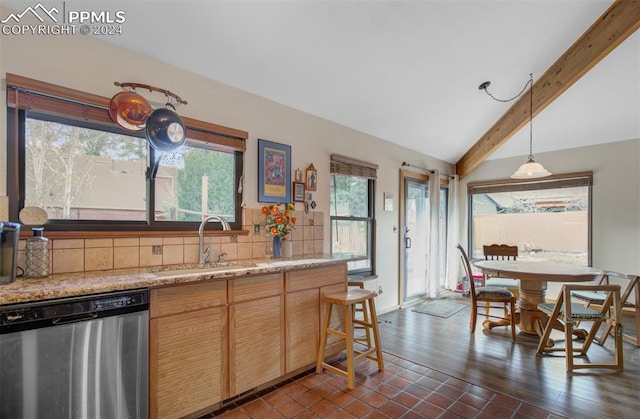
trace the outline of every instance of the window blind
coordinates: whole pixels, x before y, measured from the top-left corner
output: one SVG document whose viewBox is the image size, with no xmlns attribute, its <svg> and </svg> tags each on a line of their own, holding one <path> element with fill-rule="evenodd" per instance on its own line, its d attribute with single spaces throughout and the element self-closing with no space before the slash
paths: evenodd
<svg viewBox="0 0 640 419">
<path fill-rule="evenodd" d="M 564 188 L 586 186 L 591 186 L 593 183 L 593 172 L 583 172 L 555 175 L 545 178 L 529 180 L 507 179 L 498 181 L 478 182 L 472 182 L 467 185 L 468 194 L 478 194 L 504 192 L 521 191 Z"/>
<path fill-rule="evenodd" d="M 369 179 L 376 179 L 378 166 L 377 164 L 372 163 L 336 154 L 331 154 L 330 159 L 330 172 L 345 175 L 357 176 Z"/>
</svg>

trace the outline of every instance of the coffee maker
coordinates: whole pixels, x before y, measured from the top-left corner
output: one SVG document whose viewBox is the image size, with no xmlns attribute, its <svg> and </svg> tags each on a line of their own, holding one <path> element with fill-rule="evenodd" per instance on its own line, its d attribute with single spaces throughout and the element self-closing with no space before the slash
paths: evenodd
<svg viewBox="0 0 640 419">
<path fill-rule="evenodd" d="M 20 233 L 20 224 L 8 222 L 0 222 L 0 284 L 6 284 L 12 282 L 16 279 L 18 246 Z"/>
</svg>

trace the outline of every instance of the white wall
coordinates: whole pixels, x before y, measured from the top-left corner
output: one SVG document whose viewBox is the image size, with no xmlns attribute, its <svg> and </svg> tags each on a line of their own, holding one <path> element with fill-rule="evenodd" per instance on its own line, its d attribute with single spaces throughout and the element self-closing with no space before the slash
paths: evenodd
<svg viewBox="0 0 640 419">
<path fill-rule="evenodd" d="M 592 223 L 592 266 L 602 269 L 630 273 L 640 273 L 640 139 L 630 140 L 547 153 L 536 154 L 535 159 L 553 173 L 566 173 L 584 171 L 593 171 Z M 467 200 L 466 191 L 467 183 L 476 181 L 508 178 L 525 159 L 521 157 L 486 161 L 461 181 L 459 197 L 464 212 L 461 216 L 462 228 L 461 241 L 467 243 Z M 548 296 L 552 298 L 560 287 L 550 286 Z"/>
<path fill-rule="evenodd" d="M 178 107 L 178 114 L 250 132 L 245 160 L 245 201 L 249 207 L 257 207 L 257 139 L 262 138 L 292 146 L 292 167 L 303 169 L 312 162 L 318 171 L 318 191 L 313 195 L 318 205 L 316 210 L 325 212 L 325 251 L 329 250 L 328 194 L 329 176 L 329 154 L 336 153 L 379 164 L 376 198 L 378 274 L 384 293 L 378 298 L 378 308 L 385 311 L 397 307 L 398 295 L 398 234 L 393 232 L 393 226 L 398 224 L 398 202 L 394 203 L 394 212 L 383 212 L 383 192 L 392 192 L 398 201 L 399 169 L 403 161 L 451 173 L 452 165 L 348 128 L 273 102 L 257 96 L 117 47 L 91 37 L 77 36 L 0 36 L 0 74 L 3 79 L 0 103 L 1 110 L 6 108 L 6 88 L 4 77 L 7 72 L 111 98 L 118 90 L 113 81 L 137 82 L 161 87 L 172 91 L 188 101 L 188 105 Z M 0 135 L 0 195 L 6 195 L 6 135 Z M 6 133 L 6 112 L 0 112 L 0 132 Z M 9 10 L 0 5 L 0 15 L 5 16 Z M 164 97 L 148 96 L 160 102 Z M 299 203 L 297 211 L 303 211 Z"/>
</svg>

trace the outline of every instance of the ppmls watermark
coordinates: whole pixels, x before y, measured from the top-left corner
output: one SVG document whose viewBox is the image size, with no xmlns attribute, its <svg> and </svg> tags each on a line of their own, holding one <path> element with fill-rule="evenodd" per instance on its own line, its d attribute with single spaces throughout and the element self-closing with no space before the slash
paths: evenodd
<svg viewBox="0 0 640 419">
<path fill-rule="evenodd" d="M 55 5 L 47 8 L 40 1 L 34 6 L 29 6 L 19 13 L 11 13 L 0 21 L 2 35 L 73 35 L 77 34 L 84 35 L 121 35 L 123 31 L 123 25 L 126 21 L 126 13 L 121 10 L 112 11 L 108 10 L 66 10 L 66 2 L 62 1 L 57 8 Z"/>
</svg>

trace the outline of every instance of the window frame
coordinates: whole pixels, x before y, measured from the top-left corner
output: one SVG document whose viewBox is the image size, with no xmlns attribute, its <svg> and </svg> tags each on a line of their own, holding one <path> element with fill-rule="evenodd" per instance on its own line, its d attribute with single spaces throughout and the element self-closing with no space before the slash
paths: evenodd
<svg viewBox="0 0 640 419">
<path fill-rule="evenodd" d="M 369 233 L 367 239 L 368 258 L 370 259 L 371 265 L 369 269 L 354 269 L 348 270 L 348 274 L 352 275 L 369 276 L 376 276 L 376 231 L 375 208 L 375 182 L 377 175 L 377 165 L 351 158 L 335 154 L 332 154 L 330 158 L 330 176 L 339 175 L 358 177 L 367 179 L 367 189 L 368 197 L 366 217 L 358 216 L 337 216 L 331 215 L 331 208 L 329 212 L 331 226 L 336 221 L 367 222 Z M 333 228 L 330 226 L 330 252 L 333 253 Z"/>
<path fill-rule="evenodd" d="M 33 114 L 36 118 L 66 124 L 116 133 L 144 139 L 144 132 L 133 132 L 125 130 L 112 121 L 108 111 L 110 99 L 7 73 L 6 77 L 7 93 L 7 194 L 9 198 L 9 215 L 11 219 L 18 219 L 19 211 L 24 207 L 25 197 L 26 120 L 29 114 Z M 181 116 L 187 128 L 187 144 L 196 147 L 198 143 L 206 143 L 206 149 L 234 154 L 234 203 L 235 221 L 230 223 L 232 230 L 242 230 L 242 194 L 237 187 L 243 172 L 244 155 L 248 133 L 238 130 Z M 98 220 L 50 220 L 44 225 L 48 231 L 72 233 L 76 232 L 110 232 L 121 231 L 138 233 L 164 231 L 195 231 L 198 221 L 156 221 L 154 216 L 155 182 L 150 176 L 146 176 L 147 204 L 145 221 Z M 154 162 L 157 156 L 154 149 L 147 144 L 148 162 Z M 221 225 L 214 223 L 207 229 L 222 230 Z"/>
<path fill-rule="evenodd" d="M 504 192 L 529 191 L 551 189 L 556 189 L 576 187 L 587 187 L 588 206 L 587 237 L 587 266 L 592 266 L 592 233 L 593 228 L 592 224 L 593 212 L 593 171 L 586 171 L 580 172 L 553 175 L 548 177 L 529 180 L 513 179 L 505 179 L 489 181 L 470 182 L 467 186 L 467 211 L 468 215 L 467 226 L 467 246 L 470 258 L 484 257 L 483 256 L 473 255 L 473 195 Z"/>
</svg>

